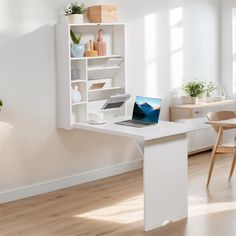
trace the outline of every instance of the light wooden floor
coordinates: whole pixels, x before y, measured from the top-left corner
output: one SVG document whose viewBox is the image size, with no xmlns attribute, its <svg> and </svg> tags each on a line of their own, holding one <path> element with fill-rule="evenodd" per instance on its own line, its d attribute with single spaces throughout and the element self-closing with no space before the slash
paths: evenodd
<svg viewBox="0 0 236 236">
<path fill-rule="evenodd" d="M 202 153 L 189 158 L 189 218 L 175 223 L 171 223 L 156 230 L 146 233 L 143 232 L 143 205 L 142 182 L 142 171 L 140 170 L 117 176 L 78 186 L 2 205 L 1 208 L 1 218 L 0 235 L 38 235 L 42 236 L 53 235 L 102 236 L 100 235 L 112 235 L 137 236 L 141 235 L 174 236 L 231 236 L 236 235 L 236 172 L 230 184 L 227 181 L 231 158 L 225 157 L 217 159 L 209 190 L 205 190 L 205 185 L 210 153 Z"/>
</svg>

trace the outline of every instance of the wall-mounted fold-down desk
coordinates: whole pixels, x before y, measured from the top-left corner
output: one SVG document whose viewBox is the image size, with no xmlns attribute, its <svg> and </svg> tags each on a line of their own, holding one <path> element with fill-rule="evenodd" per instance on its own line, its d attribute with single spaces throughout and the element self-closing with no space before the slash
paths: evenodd
<svg viewBox="0 0 236 236">
<path fill-rule="evenodd" d="M 187 144 L 186 129 L 185 124 L 165 122 L 160 122 L 158 125 L 144 128 L 134 128 L 125 126 L 117 125 L 112 122 L 102 125 L 92 125 L 86 124 L 90 112 L 100 112 L 102 106 L 105 100 L 114 95 L 122 94 L 126 91 L 125 84 L 125 24 L 119 23 L 88 23 L 86 24 L 59 24 L 56 31 L 57 45 L 57 92 L 58 114 L 58 127 L 66 129 L 76 128 L 99 132 L 108 133 L 114 135 L 127 136 L 137 141 L 138 146 L 143 154 L 144 164 L 144 227 L 145 231 L 150 230 L 161 226 L 165 220 L 175 221 L 187 217 Z M 70 30 L 76 33 L 82 33 L 82 43 L 86 43 L 97 34 L 99 28 L 105 32 L 104 39 L 107 44 L 107 56 L 97 57 L 83 57 L 79 58 L 71 57 L 71 45 Z M 118 109 L 110 109 L 102 112 L 108 116 L 124 116 L 126 114 L 126 105 Z M 82 96 L 82 101 L 78 102 L 73 102 L 71 91 L 77 85 Z M 100 79 L 107 80 L 104 88 L 100 89 L 91 90 L 91 84 Z M 122 61 L 118 66 L 106 66 L 114 59 Z"/>
<path fill-rule="evenodd" d="M 141 152 L 143 153 L 143 161 L 144 205 L 144 230 L 147 231 L 151 230 L 160 226 L 167 221 L 177 221 L 187 217 L 187 143 L 187 127 L 183 124 L 171 122 L 160 121 L 158 125 L 141 128 L 135 128 L 126 126 L 116 125 L 114 121 L 101 125 L 92 125 L 84 123 L 77 123 L 73 124 L 73 128 L 83 129 L 98 132 L 129 137 L 136 140 Z M 119 120 L 124 120 L 124 116 L 123 119 L 119 117 Z"/>
</svg>

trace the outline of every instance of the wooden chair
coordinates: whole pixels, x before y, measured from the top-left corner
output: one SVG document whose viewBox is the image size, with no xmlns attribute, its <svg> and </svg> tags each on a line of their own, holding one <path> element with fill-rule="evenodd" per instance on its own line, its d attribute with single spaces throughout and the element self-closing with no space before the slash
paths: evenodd
<svg viewBox="0 0 236 236">
<path fill-rule="evenodd" d="M 232 164 L 230 169 L 229 180 L 230 180 L 233 174 L 234 169 L 236 161 L 236 134 L 234 140 L 232 140 L 232 143 L 227 143 L 223 144 L 221 140 L 222 140 L 222 135 L 224 130 L 229 129 L 233 129 L 229 127 L 225 128 L 222 128 L 222 126 L 216 126 L 212 124 L 214 128 L 217 133 L 217 137 L 212 153 L 210 164 L 207 181 L 207 188 L 209 185 L 210 181 L 215 160 L 216 156 L 216 154 L 224 153 L 228 153 L 233 154 L 233 159 Z M 232 119 L 236 118 L 236 113 L 233 111 L 222 111 L 218 112 L 211 112 L 207 114 L 207 117 L 209 121 L 216 121 Z"/>
</svg>

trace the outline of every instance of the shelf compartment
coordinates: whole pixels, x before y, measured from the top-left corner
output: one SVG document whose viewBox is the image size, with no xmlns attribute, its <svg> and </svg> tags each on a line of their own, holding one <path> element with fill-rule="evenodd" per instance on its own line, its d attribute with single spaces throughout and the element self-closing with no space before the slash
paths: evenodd
<svg viewBox="0 0 236 236">
<path fill-rule="evenodd" d="M 110 98 L 110 96 L 115 95 L 120 93 L 124 93 L 125 91 L 123 87 L 110 87 L 112 88 L 108 88 L 93 90 L 89 90 L 88 93 L 88 101 L 91 101 L 102 100 Z"/>
<path fill-rule="evenodd" d="M 87 102 L 87 83 L 86 81 L 80 82 L 76 81 L 78 82 L 71 83 L 71 89 L 72 89 L 76 86 L 78 86 L 78 89 L 82 97 L 82 100 L 81 101 L 77 103 L 78 102 L 74 102 L 70 103 L 73 105 L 74 104 L 78 104 L 82 103 L 81 104 L 85 102 Z"/>
<path fill-rule="evenodd" d="M 113 67 L 98 67 L 88 68 L 88 79 L 90 80 L 103 79 L 107 78 L 111 78 L 115 77 L 115 76 L 118 72 L 120 70 L 120 66 L 115 66 Z"/>
<path fill-rule="evenodd" d="M 87 61 L 85 60 L 75 60 L 71 61 L 71 81 L 80 80 L 86 80 L 87 63 Z"/>
</svg>

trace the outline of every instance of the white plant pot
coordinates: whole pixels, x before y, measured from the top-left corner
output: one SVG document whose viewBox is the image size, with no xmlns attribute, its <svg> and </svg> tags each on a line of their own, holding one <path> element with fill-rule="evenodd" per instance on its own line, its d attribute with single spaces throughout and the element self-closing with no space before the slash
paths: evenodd
<svg viewBox="0 0 236 236">
<path fill-rule="evenodd" d="M 192 104 L 196 104 L 194 105 L 198 104 L 199 100 L 199 98 L 197 97 L 191 97 Z"/>
<path fill-rule="evenodd" d="M 83 15 L 84 14 L 71 14 L 73 15 L 69 15 L 69 23 L 72 24 L 80 24 L 84 22 Z"/>
</svg>

